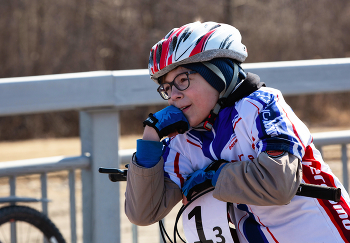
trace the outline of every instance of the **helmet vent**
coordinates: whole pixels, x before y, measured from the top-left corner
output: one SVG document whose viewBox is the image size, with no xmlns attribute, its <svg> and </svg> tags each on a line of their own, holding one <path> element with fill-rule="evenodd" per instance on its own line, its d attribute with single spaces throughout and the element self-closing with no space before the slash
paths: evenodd
<svg viewBox="0 0 350 243">
<path fill-rule="evenodd" d="M 177 41 L 177 36 L 174 36 L 172 39 L 169 50 L 169 56 L 171 56 L 176 47 Z"/>
<path fill-rule="evenodd" d="M 231 40 L 228 44 L 227 42 L 228 42 L 232 35 L 231 33 L 230 35 L 225 38 L 220 44 L 219 49 L 228 49 L 232 42 Z M 227 47 L 226 45 L 227 44 Z"/>
<path fill-rule="evenodd" d="M 150 67 L 153 63 L 154 54 L 154 50 L 152 49 L 150 54 L 149 61 L 149 65 Z"/>
<path fill-rule="evenodd" d="M 160 63 L 161 56 L 162 50 L 162 44 L 159 44 L 156 52 L 156 62 L 159 63 Z"/>
<path fill-rule="evenodd" d="M 208 30 L 210 31 L 217 28 L 221 26 L 222 25 L 219 24 L 215 25 Z"/>
</svg>

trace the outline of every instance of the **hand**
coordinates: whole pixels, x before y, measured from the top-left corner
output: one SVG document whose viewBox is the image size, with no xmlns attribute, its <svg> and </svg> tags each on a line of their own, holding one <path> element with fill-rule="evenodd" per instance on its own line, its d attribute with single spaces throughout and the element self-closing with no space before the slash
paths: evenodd
<svg viewBox="0 0 350 243">
<path fill-rule="evenodd" d="M 154 114 L 150 113 L 149 117 L 143 122 L 143 124 L 154 128 L 157 132 L 160 139 L 170 134 L 174 134 L 179 133 L 181 134 L 187 131 L 190 127 L 187 119 L 182 112 L 182 111 L 174 106 L 169 106 L 159 111 Z"/>
<path fill-rule="evenodd" d="M 187 200 L 190 201 L 193 193 L 196 192 L 198 193 L 207 189 L 208 188 L 213 187 L 212 183 L 211 181 L 215 173 L 215 171 L 211 170 L 207 172 L 204 171 L 204 169 L 200 169 L 190 174 L 187 180 L 182 188 L 182 193 L 183 191 L 184 196 L 186 196 Z"/>
<path fill-rule="evenodd" d="M 182 188 L 182 191 L 184 195 L 187 199 L 188 201 L 191 200 L 192 195 L 194 192 L 198 193 L 203 191 L 211 187 L 215 186 L 218 176 L 223 166 L 224 165 L 229 162 L 222 160 L 216 160 L 218 161 L 214 161 L 209 165 L 206 168 L 198 170 L 192 173 L 188 176 L 187 180 Z M 185 201 L 187 200 L 182 200 Z"/>
</svg>

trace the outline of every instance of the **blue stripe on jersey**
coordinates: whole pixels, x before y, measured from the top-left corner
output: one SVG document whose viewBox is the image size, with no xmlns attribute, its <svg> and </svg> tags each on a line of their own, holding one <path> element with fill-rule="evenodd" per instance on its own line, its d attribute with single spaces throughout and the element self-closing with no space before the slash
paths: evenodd
<svg viewBox="0 0 350 243">
<path fill-rule="evenodd" d="M 259 102 L 262 106 L 266 106 L 268 104 L 273 100 L 274 100 L 274 94 L 262 91 L 263 90 L 258 90 L 252 93 L 246 98 Z"/>
<path fill-rule="evenodd" d="M 202 145 L 202 141 L 198 138 L 194 136 L 189 132 L 188 134 L 187 132 L 188 137 L 189 137 L 197 142 Z"/>
<path fill-rule="evenodd" d="M 162 142 L 164 146 L 169 146 L 171 139 L 170 138 L 166 138 L 161 141 Z"/>
<path fill-rule="evenodd" d="M 221 159 L 221 153 L 229 141 L 233 132 L 233 128 L 232 121 L 235 116 L 238 112 L 232 107 L 228 107 L 221 110 L 214 124 L 214 131 L 219 131 L 215 136 L 212 147 L 215 154 L 218 159 Z"/>
<path fill-rule="evenodd" d="M 202 145 L 202 149 L 204 156 L 208 158 L 213 161 L 214 160 L 215 160 L 212 156 L 210 152 L 210 144 L 213 139 L 214 139 L 214 133 L 213 135 L 212 131 L 200 131 L 192 130 L 188 132 L 194 137 L 201 141 Z"/>
<path fill-rule="evenodd" d="M 169 174 L 168 173 L 164 171 L 164 177 L 166 177 L 170 179 L 171 179 Z"/>
<path fill-rule="evenodd" d="M 192 129 L 193 130 L 191 130 L 186 134 L 189 136 L 193 139 L 197 141 L 201 144 L 203 143 L 202 136 L 202 134 L 203 132 Z"/>
<path fill-rule="evenodd" d="M 294 134 L 289 131 L 293 129 L 291 125 L 286 123 L 287 119 L 285 114 L 281 112 L 276 103 L 276 100 L 272 100 L 259 114 L 256 119 L 256 126 L 258 130 L 258 135 L 261 141 L 256 145 L 260 152 L 268 150 L 281 150 L 286 151 L 300 158 L 302 155 L 302 146 L 297 138 Z M 296 144 L 296 150 L 293 148 Z"/>
<path fill-rule="evenodd" d="M 243 211 L 246 211 L 249 215 L 249 217 L 244 221 L 243 226 L 243 232 L 245 236 L 249 243 L 268 243 L 268 241 L 261 229 L 261 225 L 256 221 L 254 215 L 250 212 L 249 211 L 247 205 L 243 204 L 239 204 L 238 203 L 237 208 Z"/>
<path fill-rule="evenodd" d="M 162 154 L 164 161 L 168 161 L 167 160 L 170 150 L 170 148 L 168 146 L 164 146 L 163 151 L 163 156 Z"/>
<path fill-rule="evenodd" d="M 162 156 L 165 162 L 166 160 L 167 162 L 168 155 L 169 157 L 170 148 L 168 147 L 170 143 L 170 139 L 168 138 L 164 139 L 163 138 L 162 142 L 164 146 L 163 147 L 163 152 Z M 170 179 L 170 175 L 166 172 L 164 170 L 164 176 Z"/>
</svg>

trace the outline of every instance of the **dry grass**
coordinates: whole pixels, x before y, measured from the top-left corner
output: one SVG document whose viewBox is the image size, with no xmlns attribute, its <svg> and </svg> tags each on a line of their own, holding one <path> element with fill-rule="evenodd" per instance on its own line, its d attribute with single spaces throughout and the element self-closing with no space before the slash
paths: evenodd
<svg viewBox="0 0 350 243">
<path fill-rule="evenodd" d="M 58 155 L 72 156 L 80 154 L 80 143 L 79 138 L 65 138 L 63 139 L 41 139 L 13 142 L 0 142 L 0 161 L 9 161 L 41 157 L 60 156 Z M 59 228 L 68 242 L 70 242 L 69 203 L 69 193 L 67 172 L 60 172 L 58 173 L 50 173 L 48 183 L 48 197 L 52 200 L 49 204 L 49 216 Z M 16 191 L 17 195 L 41 198 L 40 181 L 39 175 L 32 175 L 17 178 L 17 186 Z M 342 177 L 342 167 L 340 162 L 341 154 L 339 145 L 323 147 L 323 151 L 326 162 L 330 165 L 335 174 L 341 179 Z M 122 220 L 121 219 L 122 242 L 132 242 L 131 229 L 131 225 L 125 216 L 123 207 L 126 182 L 120 182 L 120 200 Z M 157 224 L 151 226 L 138 228 L 138 232 L 139 242 L 159 242 L 159 233 Z M 78 242 L 82 243 L 81 187 L 80 174 L 81 173 L 77 172 L 76 193 L 77 225 Z M 122 137 L 119 145 L 121 149 L 128 149 L 135 148 L 136 145 L 135 140 L 141 137 L 137 135 Z M 177 205 L 165 221 L 168 232 L 172 235 L 173 224 L 180 205 Z M 9 195 L 9 188 L 6 178 L 0 178 L 0 196 L 5 196 Z M 320 132 L 332 130 L 350 129 L 348 128 L 324 128 L 320 127 L 311 129 L 314 132 Z M 37 203 L 33 203 L 29 205 L 41 211 L 41 205 Z"/>
</svg>

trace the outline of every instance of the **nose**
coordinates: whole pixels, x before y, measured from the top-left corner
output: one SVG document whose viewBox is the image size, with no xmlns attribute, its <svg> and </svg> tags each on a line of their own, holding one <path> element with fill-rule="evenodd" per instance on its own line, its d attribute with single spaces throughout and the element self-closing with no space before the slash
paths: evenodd
<svg viewBox="0 0 350 243">
<path fill-rule="evenodd" d="M 168 98 L 168 104 L 170 105 L 174 105 L 175 107 L 175 102 L 182 99 L 184 96 L 183 92 L 179 90 L 174 86 L 173 86 L 171 90 L 171 95 L 169 100 Z"/>
<path fill-rule="evenodd" d="M 174 86 L 172 86 L 171 94 L 171 98 L 169 99 L 178 99 L 183 97 L 183 92 L 179 90 Z"/>
</svg>

